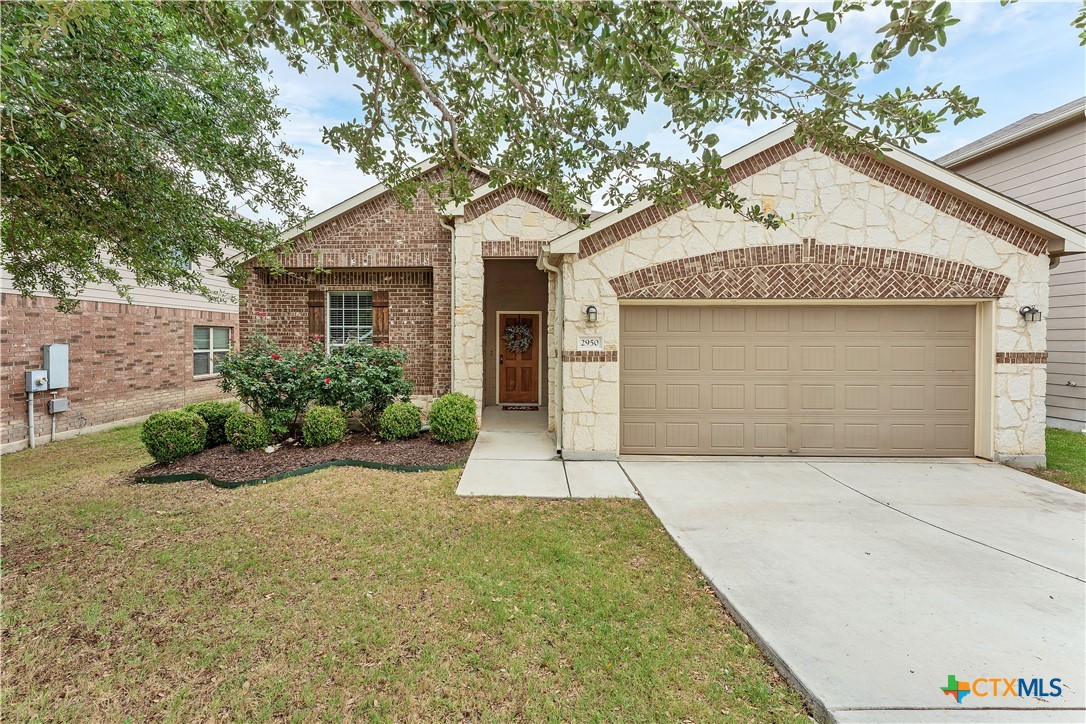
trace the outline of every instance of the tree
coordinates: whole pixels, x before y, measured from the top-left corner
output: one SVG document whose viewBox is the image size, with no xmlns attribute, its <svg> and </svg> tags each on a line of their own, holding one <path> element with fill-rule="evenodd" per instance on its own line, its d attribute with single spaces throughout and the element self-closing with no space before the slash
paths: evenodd
<svg viewBox="0 0 1086 724">
<path fill-rule="evenodd" d="M 431 193 L 464 200 L 471 192 L 466 173 L 473 164 L 489 167 L 493 181 L 543 188 L 565 210 L 601 191 L 611 205 L 625 206 L 638 199 L 680 204 L 686 190 L 711 206 L 726 206 L 773 226 L 781 222 L 744 203 L 731 188 L 712 127 L 726 120 L 774 119 L 798 124 L 798 140 L 851 151 L 878 149 L 890 142 L 907 146 L 936 131 L 941 123 L 979 116 L 978 102 L 956 87 L 905 88 L 867 98 L 856 89 L 860 72 L 885 70 L 902 53 L 931 52 L 946 42 L 946 29 L 956 23 L 947 2 L 892 0 L 836 0 L 826 11 L 777 9 L 768 2 L 725 3 L 721 0 L 662 0 L 658 2 L 565 1 L 393 2 L 311 2 L 242 0 L 228 4 L 190 1 L 183 10 L 203 16 L 224 44 L 277 47 L 299 70 L 312 62 L 357 70 L 361 117 L 326 129 L 325 140 L 338 150 L 353 153 L 359 167 L 398 189 L 406 203 L 421 184 Z M 876 5 L 890 16 L 867 58 L 834 52 L 825 40 L 811 38 Z M 690 152 L 672 156 L 626 136 L 631 121 L 648 112 L 661 115 Z M 411 165 L 427 156 L 438 160 L 449 171 L 438 180 L 411 178 Z M 847 133 L 846 120 L 862 127 L 856 136 Z"/>
<path fill-rule="evenodd" d="M 105 281 L 128 293 L 119 267 L 130 269 L 138 285 L 165 285 L 171 289 L 213 296 L 191 265 L 202 256 L 223 264 L 232 249 L 255 255 L 280 241 L 278 223 L 252 220 L 233 211 L 238 204 L 292 220 L 303 210 L 298 206 L 303 186 L 290 160 L 295 151 L 275 140 L 284 111 L 274 105 L 274 94 L 260 82 L 267 63 L 259 52 L 244 45 L 213 44 L 197 17 L 151 3 L 71 3 L 46 1 L 3 4 L 0 55 L 4 66 L 0 104 L 3 264 L 21 293 L 43 290 L 58 298 L 62 309 L 71 310 L 75 295 L 88 283 Z"/>
</svg>

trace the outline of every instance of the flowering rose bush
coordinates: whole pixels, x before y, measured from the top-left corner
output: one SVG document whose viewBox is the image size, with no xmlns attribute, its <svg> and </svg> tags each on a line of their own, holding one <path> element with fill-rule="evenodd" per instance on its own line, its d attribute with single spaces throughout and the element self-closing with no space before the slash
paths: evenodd
<svg viewBox="0 0 1086 724">
<path fill-rule="evenodd" d="M 232 393 L 266 418 L 274 436 L 282 437 L 293 427 L 311 402 L 339 407 L 344 413 L 357 415 L 366 426 L 373 427 L 384 409 L 394 401 L 408 399 L 413 387 L 404 377 L 405 352 L 388 347 L 367 345 L 356 341 L 326 353 L 320 337 L 314 337 L 299 351 L 283 349 L 266 336 L 258 335 L 248 340 L 243 350 L 230 352 L 221 362 L 221 388 Z"/>
<path fill-rule="evenodd" d="M 394 402 L 408 400 L 413 387 L 404 377 L 403 365 L 407 358 L 406 354 L 400 350 L 379 345 L 369 345 L 353 341 L 343 347 L 333 349 L 325 359 L 316 399 L 319 404 L 339 406 L 345 413 L 357 415 L 363 424 L 374 430 L 383 410 Z"/>
<path fill-rule="evenodd" d="M 263 335 L 256 335 L 248 340 L 243 350 L 230 352 L 222 360 L 220 366 L 222 389 L 234 394 L 251 408 L 265 417 L 274 436 L 283 437 L 316 394 L 316 370 L 323 362 L 323 347 L 311 343 L 299 351 L 281 350 L 275 342 Z"/>
</svg>

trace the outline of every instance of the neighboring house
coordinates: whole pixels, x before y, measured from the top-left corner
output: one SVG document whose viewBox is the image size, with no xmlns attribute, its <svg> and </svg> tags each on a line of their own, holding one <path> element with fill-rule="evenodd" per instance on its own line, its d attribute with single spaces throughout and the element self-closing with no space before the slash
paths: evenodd
<svg viewBox="0 0 1086 724">
<path fill-rule="evenodd" d="M 28 414 L 24 372 L 43 367 L 43 344 L 65 343 L 69 345 L 69 387 L 57 391 L 57 397 L 69 399 L 70 409 L 55 416 L 58 439 L 138 420 L 155 411 L 179 407 L 192 402 L 221 397 L 213 362 L 236 338 L 238 311 L 236 293 L 222 277 L 212 273 L 212 262 L 205 258 L 200 264 L 208 287 L 233 295 L 233 303 L 212 302 L 198 295 L 178 293 L 159 288 L 132 288 L 132 304 L 121 299 L 110 285 L 92 285 L 81 292 L 76 310 L 68 315 L 57 311 L 55 298 L 44 294 L 25 298 L 13 290 L 8 272 L 0 270 L 0 347 L 2 395 L 0 433 L 3 453 L 22 448 L 28 444 Z M 46 409 L 50 393 L 35 393 L 35 426 L 38 445 L 49 442 L 52 420 Z M 124 274 L 125 281 L 132 282 L 132 274 Z"/>
<path fill-rule="evenodd" d="M 1086 98 L 1082 98 L 1045 113 L 1033 114 L 940 158 L 938 163 L 1081 230 L 1086 230 Z M 1046 312 L 1048 353 L 1047 408 L 1048 424 L 1078 431 L 1086 429 L 1086 255 L 1077 255 L 1061 259 L 1050 272 L 1050 290 Z"/>
<path fill-rule="evenodd" d="M 1086 249 L 1083 233 L 905 151 L 893 150 L 882 162 L 870 156 L 830 155 L 793 144 L 793 128 L 782 128 L 726 157 L 738 193 L 792 220 L 776 232 L 728 212 L 695 203 L 682 210 L 643 204 L 590 219 L 564 219 L 538 191 L 489 187 L 482 172 L 473 198 L 458 206 L 437 208 L 422 194 L 407 212 L 379 185 L 332 208 L 288 234 L 279 258 L 288 273 L 275 275 L 251 262 L 240 311 L 242 335 L 261 330 L 290 345 L 312 333 L 335 342 L 355 335 L 402 347 L 411 355 L 406 369 L 419 394 L 436 395 L 453 388 L 485 405 L 546 406 L 559 452 L 570 459 L 607 459 L 623 454 L 974 456 L 1034 465 L 1044 461 L 1044 323 L 1026 321 L 1019 310 L 1047 299 L 1049 257 Z M 527 339 L 532 342 L 522 351 L 502 338 Z"/>
</svg>

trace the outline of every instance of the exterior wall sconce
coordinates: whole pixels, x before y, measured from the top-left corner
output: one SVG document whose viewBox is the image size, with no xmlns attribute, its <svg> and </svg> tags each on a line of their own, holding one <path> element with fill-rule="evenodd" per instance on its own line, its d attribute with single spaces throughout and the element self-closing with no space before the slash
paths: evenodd
<svg viewBox="0 0 1086 724">
<path fill-rule="evenodd" d="M 1026 322 L 1036 322 L 1042 320 L 1042 313 L 1035 305 L 1027 305 L 1020 308 L 1019 312 L 1020 314 Z"/>
<path fill-rule="evenodd" d="M 586 319 L 588 323 L 593 324 L 597 322 L 598 316 L 598 310 L 594 305 L 590 305 L 585 308 L 585 313 Z"/>
</svg>

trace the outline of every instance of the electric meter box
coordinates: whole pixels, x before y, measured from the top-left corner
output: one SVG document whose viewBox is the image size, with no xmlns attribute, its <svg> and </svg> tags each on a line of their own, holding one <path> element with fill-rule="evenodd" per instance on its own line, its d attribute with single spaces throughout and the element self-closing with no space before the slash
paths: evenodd
<svg viewBox="0 0 1086 724">
<path fill-rule="evenodd" d="M 47 389 L 48 381 L 48 374 L 46 370 L 28 370 L 25 374 L 25 391 L 29 393 L 44 391 Z"/>
<path fill-rule="evenodd" d="M 55 343 L 43 345 L 44 368 L 48 376 L 48 389 L 60 389 L 69 387 L 69 344 Z"/>
</svg>

